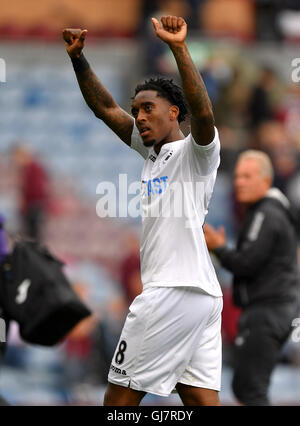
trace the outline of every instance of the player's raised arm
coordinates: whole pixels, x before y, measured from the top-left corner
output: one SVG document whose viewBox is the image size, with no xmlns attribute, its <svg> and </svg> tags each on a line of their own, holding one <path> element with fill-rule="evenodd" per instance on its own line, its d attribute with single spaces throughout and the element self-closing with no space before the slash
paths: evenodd
<svg viewBox="0 0 300 426">
<path fill-rule="evenodd" d="M 66 49 L 71 59 L 82 94 L 87 104 L 97 117 L 105 122 L 126 144 L 130 145 L 134 121 L 132 117 L 121 108 L 114 100 L 111 95 L 94 73 L 82 52 L 87 30 L 74 29 L 65 29 L 63 32 L 63 37 L 66 42 Z"/>
<path fill-rule="evenodd" d="M 211 103 L 209 98 L 203 81 L 195 65 L 192 60 L 185 41 L 187 33 L 187 25 L 183 18 L 172 16 L 165 16 L 161 18 L 161 23 L 156 19 L 152 17 L 152 22 L 157 36 L 166 43 L 167 43 L 172 51 L 176 61 L 181 78 L 184 92 L 186 100 L 189 104 L 191 116 L 191 132 L 196 142 L 200 145 L 206 145 L 213 141 L 214 137 L 214 117 Z"/>
</svg>

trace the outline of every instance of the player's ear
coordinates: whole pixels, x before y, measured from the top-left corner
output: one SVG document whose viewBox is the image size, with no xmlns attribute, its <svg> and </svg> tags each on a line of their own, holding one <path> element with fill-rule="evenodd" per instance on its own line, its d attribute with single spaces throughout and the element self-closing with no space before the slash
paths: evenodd
<svg viewBox="0 0 300 426">
<path fill-rule="evenodd" d="M 169 117 L 171 121 L 174 121 L 178 119 L 179 112 L 179 108 L 175 105 L 172 105 L 169 109 Z"/>
</svg>

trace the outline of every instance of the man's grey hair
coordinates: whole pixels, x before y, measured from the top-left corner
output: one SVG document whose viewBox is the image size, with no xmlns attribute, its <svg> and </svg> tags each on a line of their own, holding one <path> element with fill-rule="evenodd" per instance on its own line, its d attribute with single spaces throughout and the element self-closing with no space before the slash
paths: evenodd
<svg viewBox="0 0 300 426">
<path fill-rule="evenodd" d="M 238 158 L 238 163 L 240 160 L 247 159 L 255 159 L 259 163 L 261 170 L 262 176 L 270 178 L 271 182 L 273 181 L 274 173 L 274 171 L 270 157 L 269 157 L 265 152 L 257 150 L 246 150 L 240 154 Z"/>
</svg>

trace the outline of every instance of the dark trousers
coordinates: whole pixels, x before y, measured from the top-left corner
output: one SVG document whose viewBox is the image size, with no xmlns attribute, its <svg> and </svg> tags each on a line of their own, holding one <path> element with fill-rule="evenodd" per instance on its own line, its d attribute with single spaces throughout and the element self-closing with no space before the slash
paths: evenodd
<svg viewBox="0 0 300 426">
<path fill-rule="evenodd" d="M 4 399 L 4 398 L 0 396 L 0 406 L 10 406 L 9 402 Z"/>
<path fill-rule="evenodd" d="M 36 204 L 28 209 L 28 211 L 24 214 L 23 218 L 24 222 L 24 228 L 25 236 L 33 239 L 37 241 L 40 241 L 41 237 L 41 230 L 43 225 L 44 215 L 44 209 L 38 204 Z"/>
<path fill-rule="evenodd" d="M 6 342 L 4 342 L 0 341 L 0 367 L 1 369 L 2 362 L 4 355 L 6 347 Z M 8 334 L 9 322 L 9 321 L 6 317 L 0 305 L 0 318 L 5 320 L 7 324 L 6 329 L 6 334 Z M 0 394 L 0 406 L 6 406 L 10 405 Z M 0 284 L 1 286 L 1 281 Z"/>
<path fill-rule="evenodd" d="M 271 375 L 277 363 L 283 345 L 286 341 L 290 333 L 293 319 L 297 316 L 297 305 L 290 303 L 281 303 L 283 304 L 261 305 L 253 306 L 249 307 L 243 311 L 239 320 L 238 333 L 235 342 L 234 371 L 232 386 L 235 396 L 242 404 L 251 406 L 256 405 L 270 405 L 268 393 Z"/>
</svg>

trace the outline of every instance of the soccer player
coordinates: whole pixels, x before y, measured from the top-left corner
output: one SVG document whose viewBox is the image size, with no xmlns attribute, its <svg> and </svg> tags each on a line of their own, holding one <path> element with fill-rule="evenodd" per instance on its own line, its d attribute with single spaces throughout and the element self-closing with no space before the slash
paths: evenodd
<svg viewBox="0 0 300 426">
<path fill-rule="evenodd" d="M 132 303 L 111 364 L 104 405 L 138 405 L 147 392 L 167 397 L 175 387 L 185 405 L 220 405 L 219 397 L 221 369 L 221 325 L 222 293 L 206 247 L 202 228 L 213 188 L 219 163 L 220 144 L 210 101 L 202 79 L 190 56 L 186 43 L 187 25 L 181 17 L 165 16 L 159 21 L 152 17 L 153 26 L 157 36 L 169 46 L 176 60 L 184 92 L 170 80 L 163 78 L 155 78 L 137 86 L 132 102 L 132 116 L 119 107 L 93 72 L 82 52 L 87 31 L 67 29 L 63 32 L 67 51 L 71 58 L 78 82 L 85 100 L 96 116 L 102 120 L 129 146 L 140 153 L 145 160 L 142 176 L 141 200 L 143 225 L 141 241 L 141 272 L 143 291 Z M 185 118 L 188 112 L 186 101 L 190 110 L 191 132 L 186 138 L 178 126 Z M 172 196 L 182 201 L 176 205 L 174 215 L 169 208 Z M 180 206 L 184 205 L 184 214 L 177 213 Z"/>
</svg>

